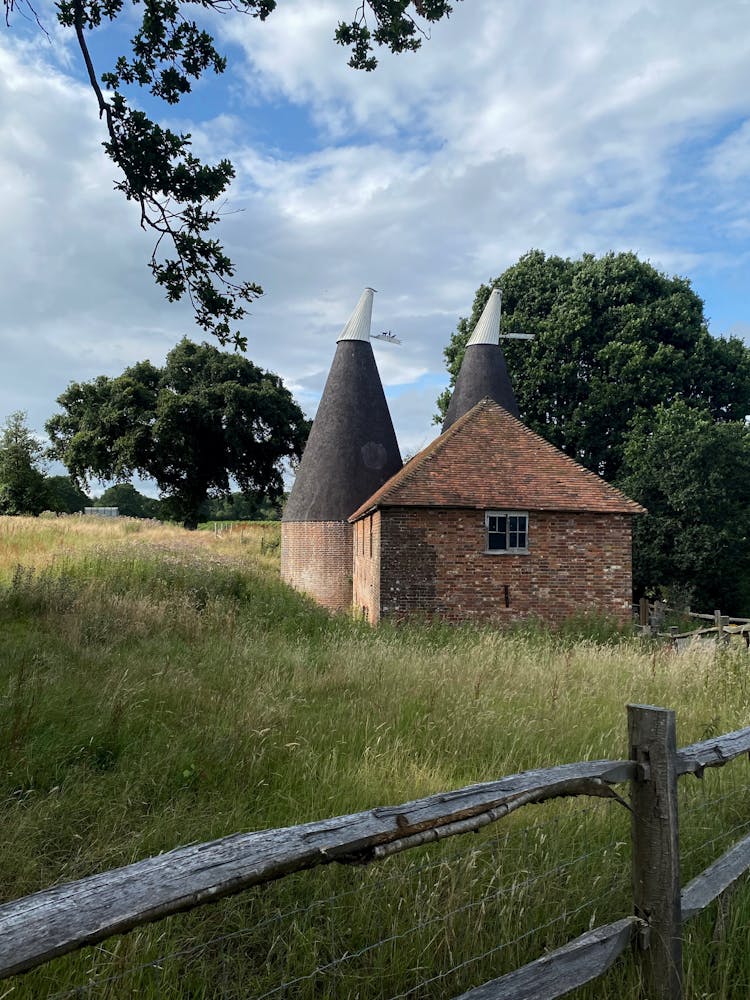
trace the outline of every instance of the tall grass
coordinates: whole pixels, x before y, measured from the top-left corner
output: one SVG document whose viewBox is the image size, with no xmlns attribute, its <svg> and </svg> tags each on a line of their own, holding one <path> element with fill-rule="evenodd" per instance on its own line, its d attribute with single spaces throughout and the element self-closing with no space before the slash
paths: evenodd
<svg viewBox="0 0 750 1000">
<path fill-rule="evenodd" d="M 0 518 L 0 710 L 6 723 L 0 733 L 0 891 L 6 900 L 175 847 L 245 830 L 287 825 L 410 799 L 535 767 L 625 754 L 625 704 L 631 700 L 676 708 L 681 744 L 749 724 L 748 656 L 740 649 L 679 655 L 630 640 L 603 644 L 537 630 L 502 634 L 490 629 L 429 624 L 372 629 L 346 617 L 328 615 L 278 580 L 278 525 L 253 525 L 216 535 L 124 519 L 107 523 L 79 518 L 39 521 Z M 628 815 L 617 804 L 575 800 L 522 810 L 498 828 L 390 859 L 367 869 L 331 868 L 298 875 L 84 950 L 7 984 L 13 997 L 44 997 L 98 979 L 86 996 L 258 997 L 287 981 L 300 979 L 277 997 L 447 997 L 522 963 L 593 925 L 628 913 Z M 739 892 L 719 921 L 715 908 L 690 931 L 689 989 L 694 997 L 735 997 L 750 994 L 750 960 L 741 944 L 750 924 L 749 894 Z M 720 833 L 750 820 L 741 762 L 682 788 L 687 879 L 733 841 Z M 636 970 L 626 962 L 581 997 L 635 997 Z"/>
</svg>

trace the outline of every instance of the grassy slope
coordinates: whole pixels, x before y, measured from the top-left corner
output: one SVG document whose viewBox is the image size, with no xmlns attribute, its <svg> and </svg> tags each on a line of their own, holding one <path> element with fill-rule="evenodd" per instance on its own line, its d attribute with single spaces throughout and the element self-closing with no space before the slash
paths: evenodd
<svg viewBox="0 0 750 1000">
<path fill-rule="evenodd" d="M 676 707 L 681 744 L 748 724 L 750 691 L 746 653 L 676 655 L 631 644 L 603 646 L 529 633 L 502 635 L 486 630 L 431 625 L 377 629 L 325 614 L 278 581 L 278 525 L 261 525 L 216 536 L 138 522 L 0 520 L 0 883 L 7 899 L 193 841 L 393 803 L 538 766 L 624 754 L 626 701 Z M 123 976 L 91 990 L 91 996 L 256 996 L 349 952 L 365 953 L 274 996 L 331 997 L 450 996 L 535 956 L 586 928 L 628 912 L 627 813 L 613 804 L 576 801 L 522 811 L 501 828 L 402 856 L 368 869 L 335 868 L 300 874 L 270 887 L 131 933 L 12 981 L 12 997 L 48 996 L 98 977 Z M 742 945 L 750 925 L 749 897 L 739 892 L 716 932 L 711 913 L 697 922 L 688 952 L 691 996 L 746 996 L 750 991 L 750 962 Z M 742 762 L 684 787 L 686 879 L 726 846 L 722 838 L 703 852 L 696 846 L 750 817 Z M 583 996 L 634 997 L 632 971 L 625 968 Z M 519 943 L 419 989 L 419 984 L 518 936 Z M 132 967 L 189 947 L 196 952 L 135 972 Z M 571 917 L 534 934 L 528 932 L 566 910 Z M 229 941 L 205 945 L 218 935 L 236 933 Z M 569 859 L 589 852 L 593 856 L 569 867 Z M 314 901 L 340 894 L 324 907 Z"/>
</svg>

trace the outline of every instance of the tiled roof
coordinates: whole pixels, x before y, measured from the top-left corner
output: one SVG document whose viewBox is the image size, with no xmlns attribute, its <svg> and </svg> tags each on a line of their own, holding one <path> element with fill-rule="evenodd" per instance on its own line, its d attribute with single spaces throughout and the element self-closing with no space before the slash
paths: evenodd
<svg viewBox="0 0 750 1000">
<path fill-rule="evenodd" d="M 494 401 L 486 397 L 396 473 L 348 518 L 352 522 L 376 507 L 393 506 L 455 507 L 574 511 L 638 514 L 646 510 L 530 430 Z"/>
</svg>

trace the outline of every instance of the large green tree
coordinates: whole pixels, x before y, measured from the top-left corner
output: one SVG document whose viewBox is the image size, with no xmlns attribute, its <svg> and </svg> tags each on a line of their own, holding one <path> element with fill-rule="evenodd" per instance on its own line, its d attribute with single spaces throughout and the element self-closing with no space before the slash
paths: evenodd
<svg viewBox="0 0 750 1000">
<path fill-rule="evenodd" d="M 49 496 L 48 505 L 49 509 L 55 512 L 71 514 L 81 512 L 88 506 L 92 504 L 91 498 L 81 490 L 69 476 L 55 475 L 47 478 L 46 483 Z"/>
<path fill-rule="evenodd" d="M 118 378 L 99 377 L 88 383 L 72 383 L 57 401 L 64 411 L 47 422 L 53 452 L 79 482 L 93 475 L 101 480 L 126 479 L 137 473 L 156 482 L 171 512 L 191 528 L 196 528 L 201 507 L 209 496 L 228 495 L 233 479 L 243 491 L 255 491 L 274 500 L 281 495 L 283 461 L 301 456 L 309 426 L 301 411 L 277 376 L 261 369 L 239 355 L 183 340 L 170 352 L 162 369 L 146 361 L 130 367 Z"/>
<path fill-rule="evenodd" d="M 132 102 L 133 86 L 146 88 L 153 97 L 176 106 L 205 72 L 223 73 L 227 64 L 208 30 L 215 14 L 238 12 L 263 21 L 276 9 L 277 0 L 132 0 L 59 0 L 56 6 L 58 24 L 74 36 L 107 136 L 103 147 L 119 172 L 116 187 L 137 206 L 141 226 L 155 233 L 155 247 L 150 260 L 151 271 L 171 302 L 189 296 L 199 327 L 214 334 L 223 345 L 231 342 L 244 347 L 246 339 L 233 326 L 246 315 L 246 305 L 263 292 L 256 282 L 235 280 L 235 267 L 213 232 L 220 216 L 215 206 L 235 175 L 229 159 L 207 166 L 193 153 L 190 133 L 172 131 Z M 358 0 L 351 22 L 340 22 L 335 32 L 337 43 L 351 47 L 350 67 L 371 71 L 377 65 L 372 46 L 386 46 L 392 53 L 418 49 L 425 34 L 423 26 L 449 16 L 452 4 L 442 0 Z M 107 22 L 119 22 L 127 32 L 136 26 L 126 51 L 104 70 L 96 67 L 89 42 L 91 34 Z M 33 0 L 3 0 L 7 25 L 16 11 L 39 20 Z"/>
<path fill-rule="evenodd" d="M 49 498 L 45 478 L 40 468 L 43 448 L 27 425 L 25 412 L 17 411 L 10 415 L 0 431 L 0 514 L 11 515 L 37 515 L 47 507 Z"/>
<path fill-rule="evenodd" d="M 121 516 L 140 518 L 158 518 L 160 511 L 160 505 L 159 501 L 142 494 L 130 483 L 118 483 L 106 489 L 96 501 L 95 506 L 100 507 L 117 507 Z"/>
<path fill-rule="evenodd" d="M 750 429 L 744 421 L 715 421 L 709 413 L 679 400 L 668 406 L 657 406 L 653 412 L 638 414 L 627 441 L 620 485 L 648 508 L 649 516 L 634 518 L 634 587 L 636 594 L 651 593 L 674 599 L 678 593 L 690 600 L 695 608 L 709 611 L 718 608 L 735 615 L 750 615 Z"/>
<path fill-rule="evenodd" d="M 684 278 L 667 276 L 632 253 L 611 253 L 598 258 L 588 253 L 575 261 L 533 250 L 497 278 L 477 290 L 471 317 L 461 320 L 444 353 L 453 384 L 463 357 L 466 342 L 494 286 L 503 289 L 503 332 L 522 332 L 535 335 L 533 342 L 505 340 L 503 346 L 522 418 L 528 426 L 596 473 L 614 481 L 620 473 L 630 424 L 638 414 L 679 399 L 707 411 L 716 421 L 741 420 L 750 412 L 750 351 L 739 339 L 716 339 L 708 333 L 701 301 Z M 443 415 L 451 394 L 449 389 L 437 402 Z"/>
</svg>

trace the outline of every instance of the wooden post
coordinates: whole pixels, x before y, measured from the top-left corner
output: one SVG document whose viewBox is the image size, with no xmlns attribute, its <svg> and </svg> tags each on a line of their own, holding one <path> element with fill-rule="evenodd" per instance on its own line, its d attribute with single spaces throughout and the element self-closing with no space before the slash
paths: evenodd
<svg viewBox="0 0 750 1000">
<path fill-rule="evenodd" d="M 647 628 L 649 624 L 649 606 L 647 597 L 641 597 L 639 604 L 639 623 L 642 628 Z"/>
<path fill-rule="evenodd" d="M 627 705 L 630 759 L 642 765 L 640 775 L 631 781 L 632 825 L 632 859 L 635 914 L 648 922 L 649 931 L 641 956 L 647 1000 L 682 1000 L 683 989 L 677 789 L 676 760 L 676 727 L 674 711 L 651 706 Z"/>
</svg>

